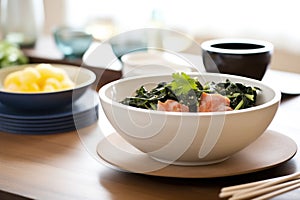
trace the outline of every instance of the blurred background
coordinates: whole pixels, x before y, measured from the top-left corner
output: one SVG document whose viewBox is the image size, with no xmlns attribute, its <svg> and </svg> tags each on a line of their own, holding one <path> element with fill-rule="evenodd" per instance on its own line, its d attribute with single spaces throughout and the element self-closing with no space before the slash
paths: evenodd
<svg viewBox="0 0 300 200">
<path fill-rule="evenodd" d="M 103 0 L 31 0 L 36 4 L 39 15 L 38 29 L 39 33 L 37 37 L 51 36 L 53 31 L 56 27 L 65 25 L 85 27 L 97 40 L 102 41 L 106 40 L 117 34 L 127 31 L 146 27 L 163 28 L 171 29 L 187 35 L 195 40 L 199 44 L 204 41 L 212 38 L 237 37 L 265 40 L 272 42 L 276 48 L 272 60 L 271 67 L 275 69 L 280 69 L 289 71 L 300 72 L 300 28 L 298 24 L 300 17 L 296 0 L 275 1 L 259 0 L 244 1 L 234 0 L 229 0 L 225 1 L 219 0 L 200 0 L 196 1 L 192 0 L 179 1 L 137 0 L 111 0 L 107 1 Z M 193 50 L 188 48 L 188 43 L 184 51 L 192 52 Z M 4 12 L 2 7 L 1 12 Z"/>
</svg>

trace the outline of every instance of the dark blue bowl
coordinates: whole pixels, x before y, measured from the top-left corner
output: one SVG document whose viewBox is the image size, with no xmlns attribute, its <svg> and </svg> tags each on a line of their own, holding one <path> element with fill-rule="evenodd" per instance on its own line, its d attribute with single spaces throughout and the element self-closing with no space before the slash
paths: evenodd
<svg viewBox="0 0 300 200">
<path fill-rule="evenodd" d="M 47 110 L 60 109 L 63 107 L 70 105 L 78 99 L 85 93 L 88 88 L 92 86 L 96 79 L 96 75 L 91 71 L 85 68 L 75 66 L 67 65 L 51 64 L 56 67 L 63 68 L 67 73 L 71 79 L 71 80 L 75 82 L 75 86 L 73 89 L 69 89 L 60 91 L 50 92 L 28 93 L 22 93 L 8 92 L 1 89 L 0 92 L 0 103 L 13 109 L 32 110 Z M 0 88 L 3 88 L 3 82 L 6 76 L 10 73 L 16 71 L 21 70 L 27 67 L 33 67 L 37 64 L 29 64 L 27 65 L 23 65 L 11 67 L 4 68 L 0 69 Z"/>
</svg>

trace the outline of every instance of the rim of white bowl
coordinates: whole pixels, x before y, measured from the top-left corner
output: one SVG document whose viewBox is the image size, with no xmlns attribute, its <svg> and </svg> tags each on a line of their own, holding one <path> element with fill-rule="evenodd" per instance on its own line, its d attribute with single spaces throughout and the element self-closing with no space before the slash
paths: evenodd
<svg viewBox="0 0 300 200">
<path fill-rule="evenodd" d="M 15 95 L 21 95 L 19 94 L 26 95 L 47 95 L 56 93 L 60 93 L 80 89 L 87 86 L 91 85 L 95 82 L 96 78 L 96 74 L 92 71 L 86 68 L 83 68 L 78 66 L 62 64 L 43 63 L 35 63 L 31 64 L 27 64 L 12 66 L 7 67 L 0 69 L 1 72 L 1 70 L 3 71 L 5 70 L 13 72 L 15 68 L 16 69 L 20 69 L 20 70 L 27 67 L 31 67 L 35 66 L 39 64 L 49 64 L 55 67 L 59 66 L 68 68 L 72 68 L 80 70 L 83 70 L 90 75 L 90 79 L 87 81 L 83 83 L 77 85 L 73 88 L 68 89 L 64 90 L 60 90 L 51 92 L 13 92 L 6 91 L 1 88 L 0 89 L 0 93 L 10 94 Z"/>
<path fill-rule="evenodd" d="M 219 39 L 216 39 L 205 41 L 201 44 L 201 48 L 204 50 L 211 52 L 217 53 L 232 54 L 255 54 L 268 52 L 272 53 L 274 49 L 274 48 L 273 44 L 267 41 L 261 40 L 242 38 L 223 38 Z M 246 44 L 262 46 L 261 48 L 247 49 L 231 49 L 219 48 L 212 46 L 214 45 L 227 44 L 227 43 L 236 44 Z"/>
<path fill-rule="evenodd" d="M 253 79 L 239 76 L 235 75 L 226 74 L 206 73 L 208 72 L 202 73 L 192 72 L 186 74 L 196 76 L 217 76 L 230 79 L 231 78 L 236 78 L 241 80 L 241 82 L 244 80 L 252 82 L 255 84 L 262 85 L 268 88 L 274 92 L 274 97 L 269 101 L 259 105 L 254 106 L 250 108 L 238 110 L 229 111 L 215 112 L 179 112 L 161 111 L 138 108 L 132 106 L 128 106 L 116 101 L 109 98 L 105 95 L 106 91 L 115 84 L 124 82 L 129 81 L 133 79 L 141 79 L 162 76 L 171 76 L 170 74 L 152 75 L 146 75 L 131 77 L 126 78 L 117 80 L 109 83 L 101 87 L 98 93 L 100 98 L 100 102 L 103 101 L 109 104 L 125 109 L 135 111 L 148 113 L 160 115 L 163 114 L 173 115 L 188 116 L 201 116 L 224 115 L 230 115 L 247 112 L 255 111 L 261 109 L 266 108 L 277 103 L 280 103 L 281 98 L 281 94 L 280 90 L 269 85 L 263 82 Z"/>
</svg>

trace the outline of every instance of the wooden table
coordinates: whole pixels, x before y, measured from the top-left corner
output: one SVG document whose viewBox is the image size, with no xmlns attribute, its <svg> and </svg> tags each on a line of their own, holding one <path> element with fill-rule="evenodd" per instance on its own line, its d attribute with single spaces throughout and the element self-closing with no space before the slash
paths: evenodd
<svg viewBox="0 0 300 200">
<path fill-rule="evenodd" d="M 107 122 L 104 115 L 100 109 L 100 118 L 99 123 L 86 128 L 86 132 L 84 138 L 75 131 L 66 133 L 46 135 L 21 135 L 6 133 L 0 133 L 0 191 L 0 200 L 9 197 L 16 199 L 30 198 L 37 199 L 99 199 L 103 200 L 108 199 L 173 199 L 203 199 L 212 200 L 219 199 L 218 194 L 221 187 L 253 181 L 289 174 L 300 170 L 300 162 L 298 154 L 292 159 L 276 167 L 266 170 L 254 173 L 223 178 L 203 179 L 185 179 L 154 177 L 150 176 L 127 173 L 112 169 L 99 160 L 96 155 L 96 151 L 87 148 L 87 142 L 95 146 L 99 140 L 99 135 L 94 130 L 98 130 L 97 127 L 104 131 L 111 132 L 111 127 Z M 276 130 L 291 137 L 300 145 L 300 129 L 298 123 L 298 112 L 300 109 L 300 96 L 284 96 L 278 112 L 269 129 Z M 300 191 L 296 190 L 280 196 L 273 199 L 282 199 L 291 200 L 300 198 Z"/>
<path fill-rule="evenodd" d="M 134 174 L 119 171 L 111 168 L 102 162 L 97 155 L 95 149 L 88 148 L 97 145 L 100 139 L 98 131 L 103 131 L 109 134 L 112 130 L 100 108 L 100 116 L 99 122 L 78 132 L 76 131 L 64 133 L 45 135 L 22 135 L 0 132 L 0 199 L 18 199 L 65 200 L 69 199 L 92 200 L 120 200 L 134 199 L 139 200 L 156 199 L 161 200 L 165 199 L 176 200 L 188 199 L 189 200 L 197 200 L 201 199 L 208 200 L 217 200 L 221 187 L 285 175 L 295 172 L 300 170 L 300 158 L 298 153 L 294 158 L 276 167 L 263 171 L 241 175 L 220 178 L 204 179 L 195 179 L 167 178 Z M 283 96 L 281 105 L 277 114 L 270 128 L 293 138 L 299 146 L 300 142 L 299 109 L 300 111 L 300 96 Z M 274 198 L 276 200 L 295 200 L 300 198 L 300 190 L 293 191 Z"/>
</svg>

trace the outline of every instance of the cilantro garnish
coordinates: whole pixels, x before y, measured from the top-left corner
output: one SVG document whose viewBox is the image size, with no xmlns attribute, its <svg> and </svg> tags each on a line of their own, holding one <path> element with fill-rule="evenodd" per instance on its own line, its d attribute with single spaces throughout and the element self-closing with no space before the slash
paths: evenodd
<svg viewBox="0 0 300 200">
<path fill-rule="evenodd" d="M 186 74 L 182 72 L 181 74 L 179 73 L 173 73 L 172 78 L 173 76 L 173 80 L 166 86 L 170 86 L 171 90 L 178 96 L 182 95 L 186 95 L 192 90 L 198 90 L 197 83 L 196 85 L 196 80 L 192 78 Z"/>
</svg>

